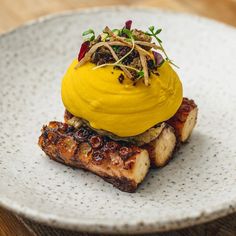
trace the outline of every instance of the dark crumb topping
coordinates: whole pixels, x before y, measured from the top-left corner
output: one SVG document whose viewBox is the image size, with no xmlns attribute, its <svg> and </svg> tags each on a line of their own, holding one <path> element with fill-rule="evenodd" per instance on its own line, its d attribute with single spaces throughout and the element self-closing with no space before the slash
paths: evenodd
<svg viewBox="0 0 236 236">
<path fill-rule="evenodd" d="M 123 83 L 124 79 L 124 75 L 123 74 L 119 74 L 121 75 L 118 77 L 119 82 L 122 83 Z"/>
<path fill-rule="evenodd" d="M 78 57 L 78 63 L 77 68 L 89 61 L 97 65 L 93 68 L 96 69 L 106 66 L 110 66 L 122 70 L 123 72 L 118 78 L 119 83 L 123 83 L 125 76 L 132 81 L 135 86 L 138 80 L 143 80 L 146 86 L 150 84 L 150 78 L 151 74 L 159 75 L 158 71 L 158 67 L 160 67 L 164 61 L 168 61 L 172 65 L 176 66 L 168 57 L 164 49 L 159 35 L 162 30 L 150 25 L 147 32 L 136 29 L 131 29 L 132 21 L 128 20 L 122 29 L 111 29 L 107 26 L 104 28 L 103 32 L 96 37 L 95 36 L 94 30 L 90 29 L 81 34 L 86 37 L 87 37 L 81 47 Z M 155 39 L 157 43 L 151 41 Z"/>
</svg>

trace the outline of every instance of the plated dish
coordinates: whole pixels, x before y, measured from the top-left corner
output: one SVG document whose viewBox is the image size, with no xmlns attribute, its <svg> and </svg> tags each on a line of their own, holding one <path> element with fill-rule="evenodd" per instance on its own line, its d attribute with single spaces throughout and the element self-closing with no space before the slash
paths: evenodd
<svg viewBox="0 0 236 236">
<path fill-rule="evenodd" d="M 38 144 L 49 157 L 54 160 L 70 166 L 86 169 L 100 176 L 106 181 L 123 191 L 134 192 L 146 176 L 150 167 L 164 167 L 174 154 L 175 150 L 190 137 L 197 120 L 198 109 L 194 101 L 183 97 L 182 84 L 177 74 L 171 66 L 177 67 L 167 54 L 159 37 L 162 30 L 151 25 L 146 32 L 132 27 L 132 20 L 127 20 L 121 29 L 110 29 L 107 25 L 97 37 L 93 29 L 88 29 L 82 35 L 87 37 L 82 44 L 77 58 L 72 62 L 63 79 L 61 91 L 63 103 L 65 107 L 65 123 L 54 121 L 43 127 Z"/>
<path fill-rule="evenodd" d="M 122 7 L 91 9 L 44 18 L 8 33 L 0 36 L 0 118 L 0 202 L 2 206 L 36 221 L 53 226 L 88 232 L 144 233 L 169 230 L 209 221 L 235 211 L 236 201 L 235 176 L 235 145 L 236 133 L 231 131 L 236 129 L 235 118 L 235 72 L 234 68 L 236 32 L 234 28 L 209 20 L 191 15 L 179 14 L 153 9 L 145 9 Z M 47 158 L 37 144 L 41 126 L 53 120 L 62 122 L 65 110 L 61 97 L 61 79 L 72 62 L 77 56 L 79 48 L 83 41 L 80 33 L 89 28 L 93 28 L 97 36 L 107 24 L 112 28 L 121 28 L 126 20 L 132 18 L 134 23 L 133 28 L 146 30 L 152 25 L 164 28 L 160 35 L 168 55 L 181 69 L 174 68 L 181 80 L 185 96 L 195 101 L 199 108 L 197 125 L 192 134 L 187 145 L 183 145 L 175 153 L 175 157 L 163 168 L 151 168 L 146 177 L 133 194 L 121 191 L 90 172 L 60 164 Z M 225 46 L 219 47 L 219 42 Z"/>
</svg>

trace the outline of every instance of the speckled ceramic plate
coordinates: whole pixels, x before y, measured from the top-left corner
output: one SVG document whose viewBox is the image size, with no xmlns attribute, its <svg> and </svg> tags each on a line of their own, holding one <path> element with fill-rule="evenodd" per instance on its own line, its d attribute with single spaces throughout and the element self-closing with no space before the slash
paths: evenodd
<svg viewBox="0 0 236 236">
<path fill-rule="evenodd" d="M 31 219 L 55 226 L 84 231 L 134 233 L 149 232 L 174 229 L 208 221 L 235 211 L 236 205 L 236 104 L 236 72 L 235 68 L 236 56 L 236 30 L 228 26 L 209 20 L 193 16 L 162 11 L 154 9 L 137 9 L 124 7 L 88 10 L 47 17 L 0 36 L 0 204 Z M 51 120 L 62 120 L 64 111 L 60 97 L 60 86 L 61 78 L 67 67 L 78 52 L 81 41 L 81 32 L 91 27 L 98 31 L 108 24 L 112 27 L 120 27 L 126 19 L 133 19 L 135 27 L 145 29 L 150 25 L 156 25 L 163 28 L 162 38 L 169 54 L 181 68 L 178 72 L 183 82 L 185 95 L 196 100 L 200 110 L 198 124 L 189 143 L 181 148 L 172 162 L 164 168 L 151 171 L 136 193 L 132 194 L 121 192 L 91 173 L 70 168 L 49 160 L 37 145 L 41 127 Z"/>
</svg>

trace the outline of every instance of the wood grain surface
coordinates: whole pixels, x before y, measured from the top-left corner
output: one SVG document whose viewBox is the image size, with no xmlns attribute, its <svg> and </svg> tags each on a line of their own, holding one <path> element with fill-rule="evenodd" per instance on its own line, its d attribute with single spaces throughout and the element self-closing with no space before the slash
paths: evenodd
<svg viewBox="0 0 236 236">
<path fill-rule="evenodd" d="M 215 19 L 231 25 L 236 26 L 236 0 L 99 0 L 36 0 L 0 0 L 0 33 L 25 23 L 26 21 L 34 19 L 47 14 L 88 7 L 117 5 L 144 6 L 157 7 L 182 12 L 193 13 Z M 88 236 L 93 234 L 69 232 L 69 231 L 56 229 L 42 225 L 20 217 L 0 207 L 0 236 L 45 236 L 43 235 L 56 236 L 60 235 L 67 236 Z M 154 234 L 160 236 L 178 236 L 182 235 L 197 236 L 201 235 L 216 236 L 236 236 L 236 213 L 218 220 L 205 224 L 200 225 L 177 231 L 159 234 Z"/>
<path fill-rule="evenodd" d="M 119 4 L 133 6 L 145 6 L 158 7 L 183 12 L 187 12 L 205 16 L 219 20 L 232 25 L 236 26 L 236 0 L 99 0 L 36 0 L 38 1 L 30 0 L 0 0 L 0 32 L 3 32 L 9 29 L 17 26 L 29 20 L 48 14 L 67 10 L 71 10 L 81 8 L 100 6 L 117 5 Z"/>
</svg>

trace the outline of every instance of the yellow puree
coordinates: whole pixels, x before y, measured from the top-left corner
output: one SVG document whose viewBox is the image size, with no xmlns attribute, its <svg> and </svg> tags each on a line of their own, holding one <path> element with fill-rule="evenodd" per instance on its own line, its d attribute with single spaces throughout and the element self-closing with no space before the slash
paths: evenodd
<svg viewBox="0 0 236 236">
<path fill-rule="evenodd" d="M 167 120 L 175 114 L 182 101 L 182 85 L 177 74 L 171 67 L 168 62 L 164 62 L 162 66 L 158 69 L 160 76 L 152 74 L 150 78 L 151 86 L 145 86 L 141 79 L 134 87 L 129 79 L 125 79 L 123 83 L 119 83 L 118 78 L 122 72 L 109 66 L 93 70 L 95 65 L 91 63 L 87 63 L 76 69 L 77 60 L 74 60 L 68 69 L 62 81 L 62 98 L 64 105 L 69 112 L 88 121 L 93 128 L 109 131 L 119 136 L 124 137 L 138 135 L 158 123 Z"/>
</svg>

